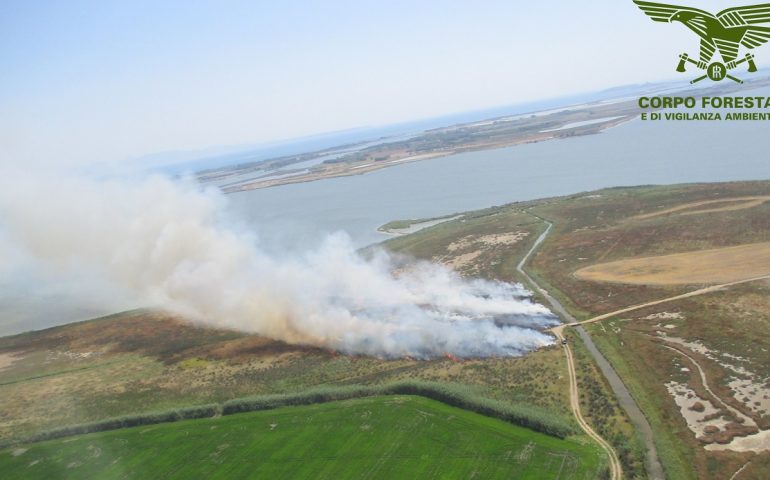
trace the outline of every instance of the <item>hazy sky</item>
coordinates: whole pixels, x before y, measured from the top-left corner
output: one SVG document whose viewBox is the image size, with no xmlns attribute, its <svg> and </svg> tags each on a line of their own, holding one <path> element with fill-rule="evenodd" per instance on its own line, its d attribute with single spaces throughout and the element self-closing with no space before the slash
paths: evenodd
<svg viewBox="0 0 770 480">
<path fill-rule="evenodd" d="M 292 1 L 77 1 L 1 0 L 0 5 L 0 164 L 21 164 L 30 166 L 79 165 L 120 160 L 159 151 L 196 149 L 208 146 L 262 142 L 360 126 L 379 125 L 672 77 L 679 52 L 697 53 L 697 37 L 682 26 L 652 23 L 630 0 L 552 1 L 485 0 L 451 1 L 354 0 Z M 715 12 L 737 4 L 733 2 L 686 0 L 685 4 Z"/>
</svg>

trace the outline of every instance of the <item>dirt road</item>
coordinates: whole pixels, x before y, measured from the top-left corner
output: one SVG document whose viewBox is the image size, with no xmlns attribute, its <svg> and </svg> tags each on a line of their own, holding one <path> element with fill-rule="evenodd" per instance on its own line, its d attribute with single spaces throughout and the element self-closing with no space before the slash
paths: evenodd
<svg viewBox="0 0 770 480">
<path fill-rule="evenodd" d="M 597 433 L 593 429 L 586 421 L 582 415 L 580 407 L 579 395 L 573 355 L 569 344 L 563 344 L 568 370 L 570 386 L 570 407 L 577 422 L 584 432 L 598 443 L 608 456 L 610 465 L 611 479 L 616 480 L 622 479 L 622 467 L 616 452 L 610 444 Z M 532 255 L 540 246 L 552 229 L 553 224 L 542 219 L 547 224 L 547 228 L 536 241 L 517 266 L 517 271 L 541 294 L 546 298 L 553 308 L 566 320 L 570 319 L 574 321 L 574 317 L 569 314 L 557 300 L 552 297 L 546 290 L 541 287 L 523 270 L 526 263 Z M 562 332 L 563 326 L 553 330 L 560 342 L 564 339 Z"/>
<path fill-rule="evenodd" d="M 580 326 L 601 321 L 615 316 L 649 307 L 706 294 L 715 292 L 729 287 L 761 280 L 770 279 L 770 275 L 764 275 L 747 279 L 711 286 L 680 295 L 649 302 L 632 306 L 619 310 L 600 315 L 581 322 L 574 321 L 565 326 Z"/>
<path fill-rule="evenodd" d="M 761 280 L 770 279 L 770 274 L 707 287 L 683 294 L 632 306 L 604 314 L 579 322 L 552 296 L 533 279 L 524 269 L 525 265 L 541 245 L 551 231 L 553 223 L 529 213 L 546 224 L 546 228 L 517 266 L 517 270 L 547 301 L 555 312 L 567 323 L 557 326 L 551 330 L 561 343 L 564 339 L 564 328 L 574 327 L 609 383 L 618 401 L 642 436 L 647 452 L 645 460 L 645 468 L 650 479 L 656 480 L 665 478 L 665 474 L 657 454 L 652 429 L 625 385 L 607 360 L 598 350 L 583 326 L 627 313 L 653 306 L 715 292 L 733 286 Z M 570 379 L 570 402 L 573 413 L 580 427 L 608 453 L 613 480 L 622 478 L 622 469 L 616 453 L 610 444 L 599 435 L 587 424 L 580 410 L 578 388 L 574 365 L 574 358 L 569 344 L 563 344 Z M 763 198 L 754 200 L 767 201 Z"/>
<path fill-rule="evenodd" d="M 576 326 L 576 330 L 608 382 L 619 403 L 643 438 L 646 450 L 645 461 L 645 469 L 649 478 L 653 480 L 664 480 L 665 476 L 663 468 L 659 460 L 654 441 L 653 433 L 648 421 L 622 381 L 610 364 L 597 348 L 587 332 L 579 324 L 576 320 L 561 304 L 536 282 L 530 276 L 523 268 L 551 231 L 553 223 L 531 214 L 547 225 L 546 229 L 536 241 L 517 266 L 517 271 L 547 300 L 551 307 L 564 321 L 569 323 L 558 326 L 552 330 L 560 341 L 564 338 L 563 329 L 567 326 Z M 574 415 L 578 422 L 587 434 L 593 438 L 601 438 L 584 420 L 580 411 L 577 381 L 574 369 L 574 358 L 569 345 L 564 345 L 565 355 L 567 359 L 570 378 L 570 397 Z M 612 477 L 618 479 L 622 478 L 622 469 L 616 454 L 610 445 L 602 439 L 597 441 L 608 453 L 611 463 L 617 460 L 617 465 L 611 465 Z"/>
<path fill-rule="evenodd" d="M 588 436 L 595 440 L 607 454 L 610 460 L 610 466 L 611 478 L 614 480 L 620 480 L 622 477 L 622 467 L 619 459 L 613 447 L 597 433 L 593 429 L 587 422 L 582 415 L 580 407 L 579 393 L 578 388 L 574 363 L 574 358 L 570 347 L 567 343 L 563 343 L 563 347 L 567 361 L 568 371 L 570 382 L 570 405 L 573 413 L 578 423 Z M 559 333 L 556 335 L 560 342 L 565 338 Z"/>
</svg>

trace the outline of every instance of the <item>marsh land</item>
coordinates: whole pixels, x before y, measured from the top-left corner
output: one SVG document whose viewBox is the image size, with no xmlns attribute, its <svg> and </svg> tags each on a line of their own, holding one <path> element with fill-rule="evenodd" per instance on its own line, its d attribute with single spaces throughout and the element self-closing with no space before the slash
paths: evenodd
<svg viewBox="0 0 770 480">
<path fill-rule="evenodd" d="M 528 415 L 553 418 L 566 427 L 568 441 L 594 446 L 580 464 L 606 468 L 606 457 L 578 427 L 570 409 L 569 374 L 560 344 L 522 357 L 459 361 L 450 357 L 428 361 L 351 357 L 309 347 L 288 345 L 251 335 L 199 328 L 161 312 L 139 311 L 0 339 L 0 405 L 3 413 L 0 435 L 5 442 L 23 442 L 0 453 L 3 462 L 21 462 L 14 452 L 36 449 L 23 439 L 60 426 L 161 410 L 220 403 L 256 395 L 299 392 L 318 386 L 388 385 L 401 381 L 425 381 L 454 386 L 475 396 L 522 408 Z M 553 228 L 528 265 L 528 271 L 580 321 L 702 289 L 726 279 L 770 275 L 765 262 L 735 262 L 736 255 L 762 257 L 770 229 L 770 182 L 737 182 L 721 184 L 614 188 L 475 211 L 386 242 L 386 249 L 448 265 L 462 275 L 525 282 L 515 267 L 546 228 L 543 218 L 553 223 Z M 612 316 L 585 326 L 593 339 L 632 394 L 650 424 L 667 478 L 728 478 L 740 469 L 745 478 L 761 478 L 770 472 L 770 388 L 768 319 L 770 280 L 760 279 Z M 569 330 L 565 332 L 573 349 L 580 408 L 587 421 L 617 452 L 626 478 L 646 478 L 643 441 L 579 337 Z M 700 254 L 726 263 L 719 276 L 680 265 Z M 88 465 L 85 449 L 79 458 L 69 463 Z M 214 419 L 189 420 L 214 426 Z M 585 478 L 577 474 L 561 478 Z"/>
</svg>

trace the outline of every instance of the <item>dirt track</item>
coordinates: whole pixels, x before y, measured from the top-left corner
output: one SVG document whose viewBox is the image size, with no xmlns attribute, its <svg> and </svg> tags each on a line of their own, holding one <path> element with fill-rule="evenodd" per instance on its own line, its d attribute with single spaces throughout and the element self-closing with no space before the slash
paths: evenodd
<svg viewBox="0 0 770 480">
<path fill-rule="evenodd" d="M 517 270 L 539 293 L 543 295 L 556 312 L 564 319 L 571 322 L 557 326 L 551 330 L 561 342 L 565 339 L 564 328 L 575 327 L 610 384 L 618 400 L 642 435 L 648 450 L 645 465 L 649 479 L 663 479 L 665 475 L 654 445 L 652 431 L 645 417 L 612 367 L 593 344 L 583 325 L 597 322 L 626 313 L 657 305 L 715 292 L 736 285 L 762 280 L 770 279 L 766 266 L 761 266 L 760 274 L 752 269 L 747 279 L 745 271 L 737 278 L 684 294 L 628 307 L 579 322 L 566 311 L 563 306 L 544 289 L 537 284 L 524 270 L 524 266 L 550 233 L 553 223 L 532 214 L 546 224 L 547 228 L 517 266 Z M 580 410 L 579 395 L 573 356 L 570 346 L 564 342 L 563 347 L 567 361 L 570 380 L 570 402 L 573 413 L 580 427 L 603 448 L 610 458 L 612 479 L 622 478 L 622 468 L 614 449 L 586 423 Z M 738 210 L 757 206 L 770 201 L 770 197 L 742 197 L 692 203 L 650 214 L 633 217 L 640 219 L 673 213 L 686 214 L 707 213 Z M 742 250 L 753 250 L 755 246 L 765 244 L 754 244 L 715 250 L 718 256 L 726 250 L 730 253 L 746 253 Z M 726 202 L 741 202 L 736 205 L 682 212 L 694 208 Z M 679 255 L 703 255 L 703 252 L 691 252 Z M 737 476 L 748 464 L 747 463 L 732 476 Z M 756 269 L 756 256 L 751 267 Z M 767 243 L 768 251 L 770 253 L 770 243 Z"/>
<path fill-rule="evenodd" d="M 622 314 L 649 307 L 697 296 L 715 292 L 732 286 L 761 280 L 770 279 L 770 275 L 765 275 L 748 279 L 716 285 L 704 288 L 680 295 L 649 302 L 632 306 L 612 312 L 597 316 L 581 322 L 571 322 L 565 326 L 579 326 L 597 322 Z M 562 326 L 556 328 L 564 328 Z"/>
<path fill-rule="evenodd" d="M 707 377 L 701 365 L 691 356 L 677 348 L 666 345 L 662 346 L 686 358 L 694 365 L 698 372 L 704 389 L 721 407 L 729 411 L 734 415 L 736 419 L 742 419 L 744 425 L 746 425 L 758 428 L 756 422 L 749 417 L 725 402 L 710 388 Z"/>
<path fill-rule="evenodd" d="M 595 440 L 609 457 L 611 479 L 616 480 L 622 479 L 622 467 L 616 452 L 610 444 L 597 433 L 593 429 L 585 420 L 580 409 L 580 400 L 574 363 L 574 358 L 569 344 L 563 344 L 568 370 L 570 385 L 570 407 L 577 422 L 583 431 L 591 438 Z M 524 266 L 531 256 L 539 247 L 550 232 L 553 224 L 541 219 L 547 224 L 547 228 L 536 241 L 517 266 L 517 271 L 527 279 L 529 283 L 541 293 L 564 319 L 574 319 L 557 300 L 550 296 L 547 291 L 538 285 L 524 270 Z M 564 339 L 562 332 L 563 326 L 553 329 L 554 333 L 560 342 Z M 664 477 L 651 477 L 655 479 Z"/>
<path fill-rule="evenodd" d="M 580 408 L 580 398 L 578 388 L 574 363 L 574 358 L 570 346 L 564 342 L 563 347 L 567 361 L 568 371 L 570 382 L 570 406 L 575 417 L 578 423 L 583 430 L 603 448 L 609 457 L 610 463 L 611 478 L 617 480 L 622 479 L 622 467 L 616 452 L 611 445 L 598 434 L 592 428 L 586 421 L 582 415 Z M 560 342 L 564 339 L 560 331 L 556 335 Z"/>
<path fill-rule="evenodd" d="M 688 215 L 741 210 L 758 206 L 766 202 L 770 201 L 770 196 L 752 196 L 750 197 L 738 197 L 726 198 L 695 202 L 685 204 L 675 207 L 656 212 L 634 216 L 627 220 L 642 220 L 675 213 L 683 215 Z M 735 203 L 735 205 L 729 205 L 720 207 L 704 209 L 697 209 L 700 207 L 723 203 Z"/>
</svg>

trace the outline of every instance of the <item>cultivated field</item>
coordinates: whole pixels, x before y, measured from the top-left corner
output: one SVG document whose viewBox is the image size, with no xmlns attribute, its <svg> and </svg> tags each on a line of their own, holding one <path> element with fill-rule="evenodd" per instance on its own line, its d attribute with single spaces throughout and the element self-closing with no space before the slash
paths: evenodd
<svg viewBox="0 0 770 480">
<path fill-rule="evenodd" d="M 138 311 L 22 335 L 0 339 L 0 353 L 8 360 L 0 372 L 0 440 L 26 437 L 58 426 L 91 422 L 109 418 L 225 401 L 248 396 L 302 391 L 315 386 L 380 385 L 407 380 L 419 380 L 459 384 L 484 397 L 531 408 L 544 416 L 561 419 L 570 425 L 565 378 L 551 365 L 561 363 L 560 351 L 548 349 L 535 356 L 462 361 L 445 358 L 429 361 L 405 359 L 390 360 L 346 356 L 315 348 L 288 345 L 252 335 L 198 328 L 166 314 Z"/>
<path fill-rule="evenodd" d="M 770 281 L 760 280 L 620 315 L 587 327 L 597 345 L 617 370 L 652 425 L 660 457 L 669 478 L 729 478 L 740 470 L 736 479 L 770 478 L 770 361 Z M 583 319 L 631 306 L 683 294 L 709 284 L 768 275 L 767 241 L 770 236 L 770 182 L 609 189 L 541 203 L 532 210 L 555 223 L 554 232 L 532 264 L 537 274 L 570 309 Z"/>
<path fill-rule="evenodd" d="M 478 396 L 531 410 L 535 414 L 576 427 L 569 411 L 568 382 L 563 355 L 558 348 L 547 348 L 521 358 L 498 358 L 458 361 L 449 357 L 426 362 L 408 359 L 390 360 L 344 356 L 321 349 L 293 346 L 235 332 L 201 329 L 160 312 L 138 311 L 22 335 L 0 339 L 0 354 L 5 361 L 0 369 L 0 439 L 23 438 L 58 426 L 97 421 L 107 418 L 214 403 L 255 395 L 303 391 L 312 386 L 383 385 L 406 380 L 423 380 L 459 385 Z M 391 242 L 392 249 L 421 258 L 436 259 L 455 266 L 462 273 L 516 281 L 515 265 L 543 228 L 542 223 L 528 215 L 501 207 L 465 215 L 446 230 L 443 224 Z M 640 465 L 631 427 L 618 410 L 596 370 L 584 369 L 585 380 L 591 382 L 592 398 L 606 399 L 595 407 L 611 412 L 613 429 L 630 465 Z"/>
<path fill-rule="evenodd" d="M 770 275 L 770 242 L 689 252 L 685 253 L 653 257 L 634 258 L 595 265 L 578 270 L 575 274 L 578 279 L 599 282 L 612 282 L 639 285 L 681 285 L 704 284 L 722 284 Z"/>
<path fill-rule="evenodd" d="M 601 457 L 593 445 L 569 440 L 561 440 L 420 397 L 388 396 L 301 407 L 288 407 L 269 411 L 119 430 L 17 447 L 0 452 L 0 469 L 5 479 L 84 478 L 212 478 L 331 479 L 453 478 L 594 480 L 602 470 Z"/>
<path fill-rule="evenodd" d="M 528 213 L 528 209 L 542 202 L 529 202 L 465 213 L 460 219 L 438 225 L 411 235 L 396 238 L 385 243 L 389 249 L 447 265 L 464 274 L 511 281 L 525 281 L 515 269 L 518 263 L 545 229 L 545 223 Z M 581 393 L 580 402 L 583 415 L 600 435 L 610 442 L 619 456 L 627 478 L 642 478 L 644 474 L 642 445 L 625 413 L 620 408 L 609 386 L 580 344 L 573 340 L 577 361 L 576 370 Z M 565 355 L 559 350 L 547 349 L 531 353 L 521 360 L 530 361 L 547 361 L 548 372 L 558 372 L 560 398 L 566 402 L 567 375 Z M 554 392 L 551 378 L 535 378 L 533 385 L 540 391 Z"/>
<path fill-rule="evenodd" d="M 0 439 L 22 438 L 54 427 L 152 411 L 223 402 L 244 396 L 302 391 L 312 386 L 383 385 L 407 379 L 456 384 L 478 396 L 532 409 L 539 416 L 548 416 L 575 427 L 570 412 L 565 361 L 560 347 L 545 348 L 524 357 L 459 361 L 449 358 L 423 362 L 406 359 L 390 360 L 341 356 L 333 352 L 286 344 L 235 332 L 202 329 L 159 312 L 137 311 L 49 330 L 0 339 Z M 519 282 L 516 265 L 546 226 L 534 213 L 555 223 L 551 233 L 531 262 L 530 273 L 580 320 L 688 292 L 703 284 L 752 277 L 767 270 L 762 260 L 770 233 L 770 181 L 725 184 L 622 188 L 485 209 L 386 242 L 386 248 L 405 255 L 405 269 L 411 257 L 441 262 L 463 274 Z M 757 281 L 628 313 L 587 327 L 600 349 L 612 363 L 651 423 L 661 459 L 669 478 L 729 478 L 740 469 L 740 478 L 770 478 L 770 455 L 768 451 L 770 360 L 770 281 Z M 640 440 L 594 363 L 577 338 L 571 335 L 583 416 L 618 451 L 626 478 L 644 478 Z M 588 271 L 619 277 L 583 279 Z M 200 419 L 200 426 L 233 419 Z M 381 458 L 384 471 L 400 467 Z M 593 445 L 594 463 L 605 457 Z M 147 433 L 174 426 L 152 426 Z M 475 457 L 458 457 L 472 465 Z"/>
<path fill-rule="evenodd" d="M 492 234 L 499 219 L 519 218 L 522 225 L 531 212 L 554 222 L 553 230 L 531 264 L 532 275 L 581 320 L 634 305 L 688 293 L 706 284 L 719 284 L 769 275 L 770 182 L 743 182 L 739 183 L 608 189 L 574 196 L 523 203 L 466 215 L 468 219 L 480 214 L 484 220 L 449 222 L 420 233 L 389 242 L 398 246 L 405 244 L 429 258 L 455 266 L 464 273 L 492 272 L 497 278 L 518 279 L 505 258 L 492 255 L 496 248 L 479 240 Z M 736 479 L 770 478 L 770 356 L 770 323 L 770 281 L 761 280 L 629 313 L 587 327 L 598 345 L 614 366 L 651 423 L 660 457 L 669 478 L 729 478 L 740 470 Z M 613 397 L 600 376 L 585 374 L 596 368 L 576 337 L 571 337 L 578 370 L 582 409 L 596 430 L 625 455 L 624 472 L 629 478 L 642 477 L 644 472 L 634 463 L 639 453 L 633 432 L 624 437 L 625 417 L 615 409 Z M 532 241 L 542 229 L 530 224 L 530 235 L 519 247 Z M 451 254 L 430 252 L 426 245 L 436 245 Z"/>
</svg>

